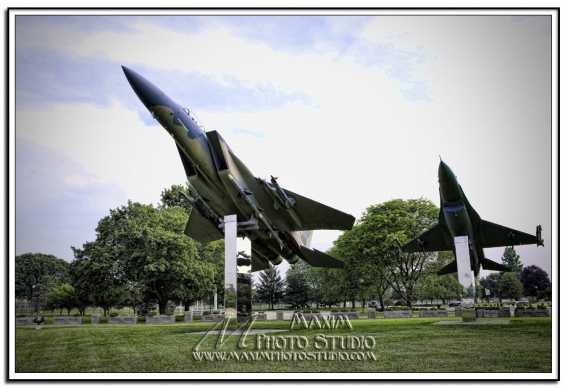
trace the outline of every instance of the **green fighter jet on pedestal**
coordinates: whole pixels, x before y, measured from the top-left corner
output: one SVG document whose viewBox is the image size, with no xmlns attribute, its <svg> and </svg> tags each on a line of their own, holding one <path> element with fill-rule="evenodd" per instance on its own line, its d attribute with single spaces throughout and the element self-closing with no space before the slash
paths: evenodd
<svg viewBox="0 0 568 389">
<path fill-rule="evenodd" d="M 469 245 L 469 256 L 471 269 L 476 277 L 479 273 L 480 267 L 486 270 L 501 271 L 512 271 L 508 267 L 485 258 L 483 248 L 536 244 L 543 247 L 541 236 L 542 229 L 540 225 L 536 227 L 536 235 L 532 235 L 480 219 L 480 217 L 470 204 L 450 167 L 441 160 L 438 171 L 440 202 L 439 224 L 422 234 L 400 248 L 405 253 L 420 252 L 452 251 L 456 257 L 455 242 L 455 237 L 467 237 Z M 437 272 L 438 275 L 458 272 L 457 260 L 455 260 Z"/>
<path fill-rule="evenodd" d="M 193 206 L 184 234 L 200 242 L 205 243 L 224 238 L 224 215 L 237 215 L 238 235 L 248 237 L 252 244 L 252 272 L 270 268 L 270 264 L 277 265 L 285 258 L 291 265 L 301 259 L 316 267 L 343 268 L 343 262 L 320 251 L 309 249 L 313 229 L 350 230 L 356 219 L 352 216 L 282 188 L 273 176 L 270 181 L 255 177 L 216 131 L 206 132 L 193 112 L 179 105 L 153 84 L 137 73 L 123 66 L 123 71 L 133 90 L 152 115 L 174 139 L 188 180 L 187 185 L 191 196 L 187 198 Z"/>
</svg>

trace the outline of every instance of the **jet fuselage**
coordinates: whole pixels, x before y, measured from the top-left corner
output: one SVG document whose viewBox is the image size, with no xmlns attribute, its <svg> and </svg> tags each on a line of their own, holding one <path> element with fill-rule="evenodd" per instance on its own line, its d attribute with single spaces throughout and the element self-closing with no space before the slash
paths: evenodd
<svg viewBox="0 0 568 389">
<path fill-rule="evenodd" d="M 452 238 L 463 236 L 467 236 L 469 242 L 471 269 L 476 274 L 478 274 L 480 266 L 479 258 L 485 258 L 482 246 L 475 244 L 478 240 L 474 231 L 471 214 L 472 211 L 474 219 L 478 219 L 477 213 L 470 207 L 467 207 L 468 203 L 455 175 L 448 165 L 441 160 L 438 171 L 439 187 L 442 210 L 440 217 L 443 215 L 446 224 Z"/>
<path fill-rule="evenodd" d="M 327 267 L 343 267 L 342 262 L 331 257 L 325 258 L 323 253 L 306 250 L 301 246 L 309 246 L 312 232 L 301 229 L 303 222 L 294 210 L 295 201 L 290 192 L 281 188 L 274 178 L 269 182 L 254 177 L 248 169 L 232 152 L 220 135 L 215 132 L 207 133 L 193 112 L 179 105 L 156 86 L 137 73 L 123 66 L 123 70 L 131 86 L 139 98 L 151 114 L 170 135 L 176 143 L 187 176 L 192 205 L 204 219 L 200 219 L 191 224 L 191 216 L 185 233 L 192 236 L 188 231 L 205 230 L 209 231 L 206 238 L 197 231 L 198 240 L 204 242 L 222 238 L 223 215 L 237 215 L 240 227 L 239 235 L 248 237 L 253 242 L 253 270 L 255 266 L 254 258 L 259 255 L 263 260 L 277 266 L 284 258 L 290 263 L 295 263 L 300 258 L 314 258 L 311 263 L 322 267 L 322 261 L 328 260 L 331 264 Z M 329 216 L 323 216 L 323 222 L 318 224 L 317 220 L 310 224 L 322 225 L 321 229 L 336 229 L 330 228 L 335 216 L 339 217 L 341 225 L 350 229 L 354 221 L 354 217 L 294 194 L 304 204 L 299 206 L 305 208 L 315 205 L 319 210 L 323 209 L 333 213 Z M 270 204 L 270 209 L 265 210 L 266 204 Z M 200 216 L 193 215 L 194 220 Z"/>
</svg>

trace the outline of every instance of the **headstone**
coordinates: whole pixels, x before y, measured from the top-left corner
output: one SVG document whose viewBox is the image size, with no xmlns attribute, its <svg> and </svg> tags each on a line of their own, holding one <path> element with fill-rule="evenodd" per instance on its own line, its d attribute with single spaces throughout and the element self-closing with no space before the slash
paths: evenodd
<svg viewBox="0 0 568 389">
<path fill-rule="evenodd" d="M 83 317 L 67 316 L 69 317 L 53 317 L 52 320 L 52 324 L 57 325 L 76 325 L 83 324 Z"/>
<path fill-rule="evenodd" d="M 93 313 L 91 319 L 91 324 L 100 324 L 100 314 L 97 314 Z"/>
<path fill-rule="evenodd" d="M 184 317 L 184 322 L 193 322 L 193 312 L 191 309 L 190 311 L 186 311 Z"/>
<path fill-rule="evenodd" d="M 376 309 L 374 308 L 368 308 L 368 319 L 376 319 L 377 315 L 376 313 Z"/>
<path fill-rule="evenodd" d="M 276 320 L 279 321 L 283 321 L 284 319 L 284 311 L 277 311 L 276 314 Z"/>
</svg>

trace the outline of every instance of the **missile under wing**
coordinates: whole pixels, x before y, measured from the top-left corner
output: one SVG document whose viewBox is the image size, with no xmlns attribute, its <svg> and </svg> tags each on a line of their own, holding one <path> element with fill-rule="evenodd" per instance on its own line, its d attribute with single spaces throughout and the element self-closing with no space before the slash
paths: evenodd
<svg viewBox="0 0 568 389">
<path fill-rule="evenodd" d="M 192 111 L 179 105 L 153 84 L 137 73 L 123 66 L 124 73 L 134 91 L 152 115 L 173 138 L 186 174 L 189 193 L 187 200 L 192 203 L 192 210 L 184 234 L 204 243 L 223 238 L 223 216 L 237 214 L 238 234 L 249 238 L 251 242 L 253 271 L 263 270 L 280 263 L 284 257 L 290 264 L 302 259 L 313 266 L 321 267 L 342 268 L 343 262 L 320 251 L 309 249 L 313 229 L 350 230 L 356 219 L 352 216 L 283 188 L 275 177 L 267 180 L 254 176 L 246 166 L 233 152 L 219 133 L 215 131 L 206 132 L 203 126 Z"/>
</svg>

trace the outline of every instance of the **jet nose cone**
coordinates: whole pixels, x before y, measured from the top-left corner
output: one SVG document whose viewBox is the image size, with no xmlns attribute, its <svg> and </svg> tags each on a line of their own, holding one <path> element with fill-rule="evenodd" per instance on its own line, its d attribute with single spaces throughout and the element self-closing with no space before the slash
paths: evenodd
<svg viewBox="0 0 568 389">
<path fill-rule="evenodd" d="M 442 161 L 440 161 L 438 172 L 438 177 L 440 181 L 445 181 L 452 180 L 456 177 L 452 171 L 449 166 Z"/>
<path fill-rule="evenodd" d="M 142 76 L 134 71 L 124 66 L 122 66 L 123 71 L 126 77 L 132 88 L 135 92 L 144 105 L 148 108 L 154 105 L 160 105 L 163 96 L 163 92 L 158 88 Z"/>
</svg>

